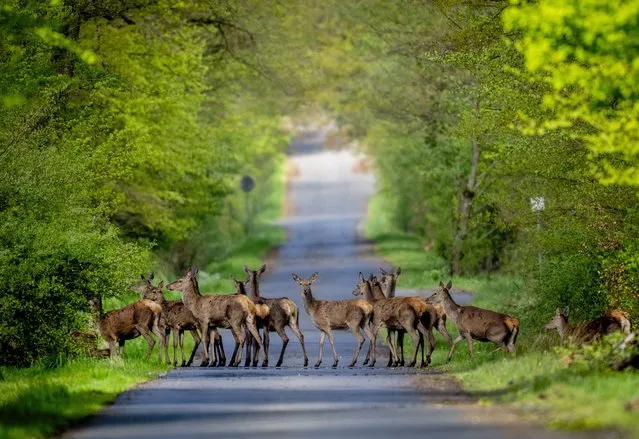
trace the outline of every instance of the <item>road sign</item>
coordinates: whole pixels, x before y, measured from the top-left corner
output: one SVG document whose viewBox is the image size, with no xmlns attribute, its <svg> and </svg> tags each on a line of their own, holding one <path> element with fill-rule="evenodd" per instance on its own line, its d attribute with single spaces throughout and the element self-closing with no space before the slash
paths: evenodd
<svg viewBox="0 0 639 439">
<path fill-rule="evenodd" d="M 242 177 L 241 182 L 241 187 L 244 192 L 250 192 L 254 189 L 255 185 L 255 181 L 254 180 L 251 176 L 247 175 L 246 175 Z"/>
</svg>

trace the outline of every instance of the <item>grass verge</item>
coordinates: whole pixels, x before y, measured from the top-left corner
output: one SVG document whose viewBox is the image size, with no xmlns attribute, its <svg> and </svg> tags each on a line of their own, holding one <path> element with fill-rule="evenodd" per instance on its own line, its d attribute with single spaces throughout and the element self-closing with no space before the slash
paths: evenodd
<svg viewBox="0 0 639 439">
<path fill-rule="evenodd" d="M 523 294 L 525 281 L 506 276 L 490 276 L 462 277 L 453 279 L 454 286 L 474 292 L 473 305 L 511 313 L 520 317 L 521 329 L 517 357 L 511 357 L 502 352 L 494 352 L 494 344 L 474 342 L 474 357 L 470 358 L 466 342 L 458 343 L 452 363 L 445 362 L 449 347 L 437 333 L 438 343 L 433 358 L 433 366 L 456 377 L 467 391 L 476 396 L 484 404 L 507 404 L 553 428 L 570 429 L 596 429 L 611 428 L 625 431 L 634 437 L 639 437 L 639 424 L 636 420 L 639 409 L 639 375 L 636 371 L 616 372 L 598 363 L 575 364 L 567 360 L 566 352 L 555 348 L 556 339 L 543 333 L 544 319 L 530 310 L 531 304 Z M 392 265 L 402 267 L 402 274 L 398 279 L 398 288 L 434 288 L 439 281 L 447 279 L 445 261 L 433 252 L 425 250 L 418 237 L 391 231 L 390 223 L 384 215 L 383 202 L 378 196 L 370 203 L 367 231 L 370 238 L 375 240 L 378 253 Z M 449 322 L 449 331 L 454 338 L 458 334 L 453 323 Z"/>
<path fill-rule="evenodd" d="M 135 385 L 154 378 L 169 368 L 167 366 L 135 358 L 123 360 L 77 359 L 61 365 L 41 363 L 25 369 L 7 368 L 0 368 L 0 437 L 14 439 L 47 437 L 54 434 L 71 425 L 79 420 L 95 413 L 105 405 L 111 403 L 119 394 Z"/>
</svg>

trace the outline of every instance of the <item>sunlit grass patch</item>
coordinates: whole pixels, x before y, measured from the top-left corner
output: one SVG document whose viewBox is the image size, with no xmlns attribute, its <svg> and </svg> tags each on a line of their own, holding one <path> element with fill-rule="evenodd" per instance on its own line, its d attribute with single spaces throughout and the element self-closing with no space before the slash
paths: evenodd
<svg viewBox="0 0 639 439">
<path fill-rule="evenodd" d="M 94 359 L 83 359 L 71 360 L 58 366 L 50 366 L 45 362 L 24 369 L 10 368 L 0 368 L 0 437 L 13 438 L 38 438 L 52 435 L 76 421 L 97 412 L 100 408 L 114 400 L 118 394 L 135 385 L 154 378 L 159 374 L 167 370 L 167 366 L 159 364 L 155 361 L 145 361 L 134 356 L 124 360 Z"/>
</svg>

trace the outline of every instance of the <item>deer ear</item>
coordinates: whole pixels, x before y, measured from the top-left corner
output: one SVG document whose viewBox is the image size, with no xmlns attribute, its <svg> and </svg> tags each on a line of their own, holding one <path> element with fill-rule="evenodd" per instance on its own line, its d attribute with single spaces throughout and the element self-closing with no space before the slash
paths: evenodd
<svg viewBox="0 0 639 439">
<path fill-rule="evenodd" d="M 399 276 L 401 273 L 401 267 L 398 266 L 396 270 L 396 276 Z"/>
<path fill-rule="evenodd" d="M 250 276 L 251 273 L 249 268 L 245 265 L 243 265 L 243 270 L 246 274 Z"/>
<path fill-rule="evenodd" d="M 440 279 L 439 286 L 439 287 L 444 288 L 445 286 L 441 280 Z"/>
<path fill-rule="evenodd" d="M 144 274 L 141 274 L 140 276 L 143 281 L 146 281 L 147 280 Z"/>
<path fill-rule="evenodd" d="M 380 271 L 382 275 L 387 275 L 387 272 L 381 267 L 380 266 Z"/>
<path fill-rule="evenodd" d="M 567 317 L 569 313 L 569 306 L 566 306 L 564 309 L 564 313 Z"/>
<path fill-rule="evenodd" d="M 265 264 L 260 268 L 259 273 L 260 275 L 264 273 L 266 269 L 266 265 Z"/>
<path fill-rule="evenodd" d="M 316 272 L 314 273 L 313 273 L 309 279 L 310 282 L 314 282 L 317 278 L 318 277 L 318 273 Z"/>
<path fill-rule="evenodd" d="M 362 273 L 363 272 L 359 272 L 359 279 L 360 283 L 364 282 L 364 277 Z"/>
<path fill-rule="evenodd" d="M 300 282 L 300 278 L 299 277 L 296 273 L 292 273 L 292 276 L 293 280 L 299 283 Z"/>
<path fill-rule="evenodd" d="M 160 282 L 157 286 L 157 288 L 162 289 L 164 286 L 164 281 L 160 281 Z"/>
<path fill-rule="evenodd" d="M 452 280 L 449 280 L 448 284 L 446 285 L 446 289 L 449 290 L 452 288 Z"/>
<path fill-rule="evenodd" d="M 556 310 L 556 315 L 561 314 L 561 311 L 559 307 L 557 307 Z"/>
<path fill-rule="evenodd" d="M 148 279 L 151 280 L 155 279 L 154 278 L 154 272 L 151 272 Z"/>
</svg>

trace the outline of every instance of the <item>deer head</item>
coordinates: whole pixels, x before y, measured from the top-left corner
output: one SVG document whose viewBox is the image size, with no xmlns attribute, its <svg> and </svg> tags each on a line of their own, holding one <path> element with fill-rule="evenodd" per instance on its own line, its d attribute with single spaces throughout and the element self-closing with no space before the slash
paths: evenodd
<svg viewBox="0 0 639 439">
<path fill-rule="evenodd" d="M 380 281 L 380 282 L 385 293 L 387 294 L 390 292 L 395 290 L 397 279 L 401 273 L 401 267 L 397 267 L 395 271 L 388 272 L 380 267 L 380 271 L 382 275 Z"/>
<path fill-rule="evenodd" d="M 308 299 L 312 299 L 311 284 L 316 280 L 318 276 L 318 272 L 314 272 L 308 279 L 303 279 L 299 277 L 296 273 L 292 273 L 292 277 L 294 281 L 296 281 L 300 285 L 303 297 Z"/>
<path fill-rule="evenodd" d="M 561 331 L 568 325 L 568 318 L 569 308 L 565 307 L 563 312 L 557 307 L 556 312 L 552 319 L 545 325 L 545 330 L 551 330 L 555 329 Z"/>
<path fill-rule="evenodd" d="M 175 281 L 167 285 L 166 288 L 171 291 L 182 291 L 186 290 L 189 286 L 193 285 L 197 285 L 196 277 L 199 269 L 195 268 L 195 269 L 190 267 L 185 275 L 181 277 Z"/>
<path fill-rule="evenodd" d="M 234 277 L 236 276 L 232 276 L 232 279 L 234 283 L 236 290 L 236 294 L 241 295 L 247 295 L 246 288 L 245 286 L 248 281 L 239 281 Z"/>
<path fill-rule="evenodd" d="M 359 272 L 359 281 L 356 286 L 352 293 L 355 296 L 360 296 L 365 295 L 368 289 L 370 289 L 370 281 L 365 279 L 362 273 L 363 272 Z M 372 273 L 371 276 L 372 278 Z"/>
<path fill-rule="evenodd" d="M 445 286 L 442 281 L 439 282 L 439 286 L 436 292 L 431 296 L 429 298 L 430 301 L 435 304 L 442 304 L 447 297 L 449 297 L 449 291 L 452 287 L 452 282 L 451 279 Z"/>
</svg>

